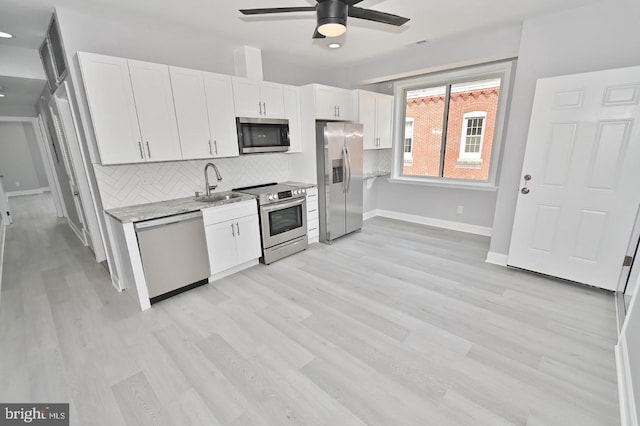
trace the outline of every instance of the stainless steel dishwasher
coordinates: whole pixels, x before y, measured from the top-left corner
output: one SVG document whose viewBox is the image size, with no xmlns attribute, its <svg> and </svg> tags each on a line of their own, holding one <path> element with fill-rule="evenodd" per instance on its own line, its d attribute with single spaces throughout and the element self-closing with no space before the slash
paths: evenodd
<svg viewBox="0 0 640 426">
<path fill-rule="evenodd" d="M 139 222 L 135 225 L 145 278 L 147 285 L 151 304 L 181 292 L 207 283 L 210 273 L 210 269 L 203 221 L 201 211 L 193 212 Z"/>
</svg>

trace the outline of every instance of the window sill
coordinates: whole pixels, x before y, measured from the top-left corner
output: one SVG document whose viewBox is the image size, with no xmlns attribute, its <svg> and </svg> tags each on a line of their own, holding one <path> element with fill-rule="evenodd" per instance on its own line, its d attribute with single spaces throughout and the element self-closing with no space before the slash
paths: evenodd
<svg viewBox="0 0 640 426">
<path fill-rule="evenodd" d="M 426 186 L 433 187 L 457 189 L 475 190 L 482 191 L 494 192 L 498 190 L 498 187 L 494 184 L 489 182 L 475 183 L 477 182 L 466 181 L 458 182 L 450 180 L 441 180 L 421 178 L 395 177 L 391 176 L 388 180 L 390 183 L 403 184 Z"/>
</svg>

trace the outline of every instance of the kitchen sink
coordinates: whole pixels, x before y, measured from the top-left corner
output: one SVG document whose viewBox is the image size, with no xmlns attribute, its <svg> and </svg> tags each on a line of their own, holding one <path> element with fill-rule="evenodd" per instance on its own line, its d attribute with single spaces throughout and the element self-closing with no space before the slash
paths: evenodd
<svg viewBox="0 0 640 426">
<path fill-rule="evenodd" d="M 195 201 L 206 202 L 216 202 L 227 201 L 238 198 L 243 197 L 243 194 L 234 193 L 224 193 L 205 195 L 199 195 L 195 197 Z"/>
</svg>

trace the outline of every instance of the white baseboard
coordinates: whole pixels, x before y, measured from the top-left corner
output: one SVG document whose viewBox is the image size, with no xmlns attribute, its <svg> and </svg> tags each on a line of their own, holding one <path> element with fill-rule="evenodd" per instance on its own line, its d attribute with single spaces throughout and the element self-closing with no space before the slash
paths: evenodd
<svg viewBox="0 0 640 426">
<path fill-rule="evenodd" d="M 6 192 L 6 195 L 9 197 L 23 196 L 30 195 L 36 195 L 45 193 L 50 191 L 50 187 L 41 187 L 41 188 L 29 190 L 17 191 Z"/>
<path fill-rule="evenodd" d="M 509 255 L 493 252 L 488 252 L 487 255 L 485 262 L 501 266 L 507 266 L 508 256 Z"/>
<path fill-rule="evenodd" d="M 623 426 L 639 426 L 639 420 L 636 415 L 635 401 L 633 391 L 631 371 L 631 367 L 629 363 L 626 341 L 624 335 L 615 347 L 615 354 L 617 375 L 621 424 Z"/>
<path fill-rule="evenodd" d="M 444 220 L 414 215 L 391 211 L 377 209 L 375 216 L 379 216 L 414 223 L 463 232 L 485 236 L 491 236 L 492 229 L 488 227 L 485 227 L 458 222 Z M 368 215 L 371 212 L 367 212 Z"/>
<path fill-rule="evenodd" d="M 377 212 L 377 210 L 370 210 L 372 211 L 364 212 L 363 215 L 363 220 L 367 220 L 372 218 L 378 215 Z"/>
</svg>

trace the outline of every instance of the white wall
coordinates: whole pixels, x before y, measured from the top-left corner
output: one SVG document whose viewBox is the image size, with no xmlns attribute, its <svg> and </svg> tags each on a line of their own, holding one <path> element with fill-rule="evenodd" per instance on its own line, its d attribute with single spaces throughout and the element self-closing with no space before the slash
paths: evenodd
<svg viewBox="0 0 640 426">
<path fill-rule="evenodd" d="M 621 391 L 620 398 L 621 402 L 629 403 L 627 411 L 621 415 L 624 420 L 627 415 L 629 420 L 623 424 L 623 426 L 640 424 L 640 340 L 640 296 L 637 289 L 640 288 L 640 278 L 639 276 L 635 285 L 636 290 L 626 316 L 616 349 L 621 352 L 621 356 L 617 359 L 619 372 L 618 376 L 620 384 L 625 383 L 627 387 L 620 390 L 627 390 L 626 394 Z"/>
<path fill-rule="evenodd" d="M 0 71 L 0 75 L 4 76 L 24 78 L 44 80 L 46 79 L 39 55 L 38 50 L 34 49 L 28 49 L 5 45 L 0 45 Z"/>
<path fill-rule="evenodd" d="M 508 254 L 517 196 L 536 81 L 541 78 L 636 65 L 640 64 L 640 38 L 637 33 L 640 22 L 640 3 L 634 0 L 608 0 L 587 7 L 566 11 L 529 20 L 524 22 L 518 61 L 501 171 L 500 184 L 493 223 L 493 234 L 490 251 L 501 254 Z"/>
<path fill-rule="evenodd" d="M 504 28 L 488 30 L 482 33 L 468 34 L 413 47 L 392 55 L 388 55 L 374 62 L 369 62 L 351 67 L 348 71 L 350 87 L 356 87 L 364 82 L 380 81 L 428 72 L 433 72 L 458 66 L 482 63 L 489 61 L 516 57 L 518 54 L 521 26 L 510 26 Z M 450 222 L 456 222 L 477 227 L 488 228 L 492 226 L 495 210 L 496 192 L 456 188 L 446 188 L 398 183 L 391 183 L 382 177 L 377 183 L 377 209 Z M 372 84 L 366 88 L 382 92 L 391 90 L 387 84 Z M 367 200 L 367 207 L 371 208 L 372 193 Z M 457 214 L 459 205 L 463 205 L 463 214 Z"/>
<path fill-rule="evenodd" d="M 5 191 L 10 192 L 36 190 L 48 186 L 45 172 L 34 131 L 31 123 L 17 122 L 0 122 L 0 174 L 4 176 Z"/>
<path fill-rule="evenodd" d="M 371 61 L 356 64 L 347 69 L 347 84 L 351 87 L 355 88 L 359 86 L 382 81 L 386 81 L 464 66 L 515 57 L 518 53 L 521 29 L 520 24 L 501 28 L 487 30 L 470 34 L 465 34 L 410 47 L 404 48 L 395 53 L 383 56 Z"/>
</svg>

